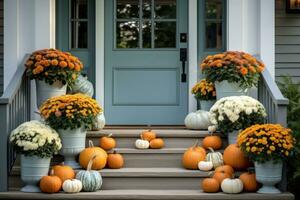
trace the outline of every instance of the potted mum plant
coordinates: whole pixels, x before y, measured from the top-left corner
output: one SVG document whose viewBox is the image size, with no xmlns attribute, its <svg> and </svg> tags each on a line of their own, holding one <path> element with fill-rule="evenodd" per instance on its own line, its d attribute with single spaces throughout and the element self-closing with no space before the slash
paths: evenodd
<svg viewBox="0 0 300 200">
<path fill-rule="evenodd" d="M 37 185 L 40 179 L 44 176 L 48 174 L 50 163 L 51 158 L 53 154 L 57 154 L 61 147 L 61 141 L 56 131 L 43 123 L 39 121 L 33 121 L 25 122 L 12 131 L 10 137 L 10 142 L 13 146 L 17 153 L 21 154 L 21 178 L 25 185 L 21 190 L 23 192 L 41 192 Z"/>
<path fill-rule="evenodd" d="M 58 132 L 61 138 L 63 146 L 60 153 L 64 156 L 64 163 L 74 168 L 80 168 L 80 166 L 75 160 L 75 156 L 81 152 L 85 148 L 86 130 L 91 128 L 96 119 L 97 115 L 102 112 L 102 108 L 98 104 L 95 99 L 83 94 L 78 93 L 73 95 L 65 95 L 57 97 L 52 97 L 42 104 L 40 111 L 41 116 L 44 118 L 46 123 L 48 124 Z"/>
<path fill-rule="evenodd" d="M 248 96 L 232 96 L 230 97 L 226 97 L 222 98 L 216 102 L 210 110 L 210 119 L 213 126 L 223 133 L 228 135 L 228 140 L 229 144 L 235 144 L 239 132 L 244 129 L 254 124 L 263 124 L 266 116 L 266 112 L 264 106 L 260 102 L 253 98 Z"/>
<path fill-rule="evenodd" d="M 292 135 L 292 131 L 289 129 L 283 127 L 279 124 L 263 124 L 261 125 L 254 125 L 244 130 L 239 134 L 238 139 L 238 144 L 243 152 L 248 156 L 250 160 L 254 161 L 257 181 L 263 184 L 263 187 L 258 190 L 258 193 L 281 193 L 274 185 L 281 181 L 282 176 L 282 172 L 283 160 L 287 159 L 293 150 L 295 142 L 295 140 Z"/>
<path fill-rule="evenodd" d="M 31 79 L 35 79 L 36 81 L 37 106 L 40 107 L 43 102 L 49 98 L 66 94 L 67 86 L 71 86 L 75 81 L 79 75 L 83 67 L 83 65 L 78 58 L 74 56 L 67 52 L 63 52 L 55 49 L 44 49 L 33 52 L 26 62 L 25 64 L 27 76 Z"/>
<path fill-rule="evenodd" d="M 215 102 L 216 97 L 216 93 L 215 89 L 214 84 L 210 82 L 205 79 L 201 79 L 192 89 L 192 91 L 191 91 L 197 101 L 197 106 L 199 111 L 200 108 L 202 110 L 209 111 L 212 106 Z"/>
<path fill-rule="evenodd" d="M 249 54 L 244 52 L 233 51 L 229 51 L 221 54 L 211 55 L 207 56 L 203 61 L 201 65 L 201 69 L 207 80 L 215 84 L 217 96 L 217 100 L 223 97 L 232 96 L 236 96 L 247 95 L 248 89 L 252 87 L 257 86 L 260 74 L 264 69 L 264 64 Z"/>
</svg>

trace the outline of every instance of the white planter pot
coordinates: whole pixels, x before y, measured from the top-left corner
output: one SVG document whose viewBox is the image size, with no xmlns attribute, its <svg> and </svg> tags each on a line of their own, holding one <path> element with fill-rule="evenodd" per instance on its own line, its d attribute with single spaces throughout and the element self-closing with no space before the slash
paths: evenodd
<svg viewBox="0 0 300 200">
<path fill-rule="evenodd" d="M 248 90 L 244 90 L 241 88 L 240 87 L 238 83 L 231 83 L 227 81 L 222 81 L 220 82 L 215 82 L 216 93 L 216 97 L 217 99 L 218 100 L 224 97 L 235 96 L 239 96 L 248 95 Z"/>
<path fill-rule="evenodd" d="M 48 99 L 52 97 L 58 96 L 65 95 L 67 90 L 67 85 L 64 85 L 59 81 L 54 82 L 52 85 L 50 85 L 44 82 L 45 81 L 36 80 L 36 86 L 37 104 L 38 108 Z"/>
<path fill-rule="evenodd" d="M 66 130 L 60 129 L 57 131 L 59 134 L 61 139 L 62 145 L 60 152 L 64 157 L 64 164 L 70 166 L 75 169 L 81 168 L 77 161 L 76 160 L 76 156 L 85 148 L 86 134 L 86 130 L 83 128 L 78 128 L 76 129 L 68 129 Z"/>
<path fill-rule="evenodd" d="M 229 132 L 228 135 L 228 144 L 236 144 L 237 142 L 237 138 L 241 130 L 234 130 L 236 131 Z"/>
<path fill-rule="evenodd" d="M 27 156 L 21 155 L 21 179 L 25 184 L 25 186 L 21 188 L 22 193 L 23 192 L 41 192 L 39 187 L 38 186 L 40 179 L 44 176 L 48 175 L 48 173 L 50 165 L 50 158 L 42 158 L 35 156 Z"/>
<path fill-rule="evenodd" d="M 198 110 L 201 109 L 199 110 L 209 111 L 212 106 L 213 106 L 216 101 L 214 100 L 198 100 L 199 107 L 197 108 Z"/>
<path fill-rule="evenodd" d="M 282 173 L 283 163 L 281 162 L 275 164 L 273 161 L 267 161 L 269 162 L 261 163 L 255 162 L 255 166 L 256 180 L 264 185 L 263 186 L 263 187 L 258 190 L 257 193 L 261 193 L 272 194 L 280 193 L 280 189 L 279 191 L 275 186 L 275 184 L 279 183 L 281 181 L 282 177 Z"/>
</svg>

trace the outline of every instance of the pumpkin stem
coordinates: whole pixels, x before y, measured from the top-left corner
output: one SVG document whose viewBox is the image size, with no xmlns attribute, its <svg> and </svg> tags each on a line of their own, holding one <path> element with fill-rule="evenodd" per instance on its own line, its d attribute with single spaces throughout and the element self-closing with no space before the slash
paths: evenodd
<svg viewBox="0 0 300 200">
<path fill-rule="evenodd" d="M 97 153 L 93 154 L 93 155 L 89 161 L 87 167 L 87 171 L 90 171 L 92 167 L 94 159 L 97 157 Z"/>
<path fill-rule="evenodd" d="M 89 147 L 94 147 L 94 145 L 92 140 L 89 140 Z"/>
<path fill-rule="evenodd" d="M 214 149 L 210 147 L 208 147 L 209 150 L 213 153 L 214 153 Z"/>
<path fill-rule="evenodd" d="M 117 154 L 117 151 L 115 150 L 113 150 L 113 154 Z"/>
<path fill-rule="evenodd" d="M 112 133 L 109 133 L 107 137 L 111 138 L 113 135 Z"/>
<path fill-rule="evenodd" d="M 54 176 L 54 169 L 52 167 L 49 174 L 50 176 Z"/>
<path fill-rule="evenodd" d="M 215 172 L 214 171 L 210 171 L 209 173 L 208 171 L 208 174 L 211 178 L 213 176 Z"/>
</svg>

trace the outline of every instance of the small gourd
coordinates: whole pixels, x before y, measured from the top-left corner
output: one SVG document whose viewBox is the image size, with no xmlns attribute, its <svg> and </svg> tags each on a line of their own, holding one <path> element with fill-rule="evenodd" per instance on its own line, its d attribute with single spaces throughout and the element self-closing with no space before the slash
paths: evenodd
<svg viewBox="0 0 300 200">
<path fill-rule="evenodd" d="M 103 112 L 102 112 L 98 114 L 95 119 L 93 124 L 92 125 L 92 130 L 95 131 L 102 130 L 104 127 L 106 123 L 105 117 Z"/>
<path fill-rule="evenodd" d="M 141 139 L 137 139 L 135 142 L 135 147 L 138 149 L 148 149 L 150 144 L 148 140 L 144 140 L 142 135 L 141 134 Z"/>
<path fill-rule="evenodd" d="M 220 166 L 215 169 L 215 172 L 221 172 L 229 174 L 231 177 L 234 173 L 234 169 L 229 165 L 224 165 Z"/>
<path fill-rule="evenodd" d="M 187 149 L 184 153 L 182 159 L 182 163 L 184 168 L 194 170 L 198 169 L 198 164 L 200 161 L 204 161 L 206 156 L 206 152 L 203 148 L 199 147 L 198 146 L 198 141 L 195 145 Z"/>
<path fill-rule="evenodd" d="M 224 164 L 223 161 L 223 157 L 221 153 L 219 152 L 214 152 L 214 151 L 210 146 L 209 149 L 212 152 L 207 153 L 206 157 L 206 161 L 209 161 L 213 163 L 213 167 L 216 168 L 223 165 Z"/>
<path fill-rule="evenodd" d="M 223 180 L 221 184 L 221 188 L 224 193 L 233 194 L 237 194 L 242 192 L 243 190 L 243 184 L 241 180 L 237 178 L 233 179 L 229 178 L 227 178 Z"/>
<path fill-rule="evenodd" d="M 222 183 L 224 179 L 229 178 L 233 177 L 232 176 L 224 172 L 214 172 L 214 174 L 212 178 L 217 179 L 215 180 L 219 181 L 220 185 Z"/>
<path fill-rule="evenodd" d="M 85 77 L 81 75 L 79 75 L 72 86 L 71 85 L 70 93 L 74 94 L 77 93 L 81 93 L 87 95 L 91 97 L 93 96 L 94 92 L 93 84 L 89 81 L 88 81 L 87 77 Z"/>
<path fill-rule="evenodd" d="M 92 192 L 96 191 L 100 189 L 102 185 L 102 178 L 99 172 L 94 170 L 91 170 L 94 160 L 97 156 L 98 155 L 94 155 L 89 161 L 87 168 L 87 170 L 82 170 L 78 171 L 77 176 L 76 174 L 76 179 L 80 180 L 82 183 L 82 187 L 83 191 L 90 192 Z"/>
<path fill-rule="evenodd" d="M 256 180 L 256 176 L 255 173 L 253 173 L 249 171 L 250 172 L 245 172 L 240 175 L 239 178 L 243 183 L 243 188 L 245 192 L 256 192 L 258 188 L 258 184 Z"/>
<path fill-rule="evenodd" d="M 200 161 L 198 164 L 198 169 L 204 171 L 210 171 L 213 167 L 213 163 L 209 161 Z"/>
<path fill-rule="evenodd" d="M 216 179 L 212 178 L 207 178 L 203 179 L 203 180 L 201 184 L 203 192 L 210 193 L 215 193 L 219 191 L 220 189 L 220 184 Z"/>
<path fill-rule="evenodd" d="M 56 193 L 60 191 L 62 184 L 62 183 L 61 179 L 57 176 L 53 175 L 53 171 L 52 169 L 49 176 L 43 176 L 40 181 L 39 185 L 42 192 L 47 193 Z"/>
<path fill-rule="evenodd" d="M 210 116 L 209 112 L 201 110 L 198 111 L 189 113 L 186 117 L 184 123 L 185 121 L 185 126 L 189 129 L 199 130 L 202 129 L 207 129 L 210 124 Z"/>
<path fill-rule="evenodd" d="M 202 142 L 202 146 L 206 149 L 213 148 L 211 149 L 217 150 L 222 148 L 222 140 L 219 136 L 213 135 L 209 135 L 204 138 Z"/>
<path fill-rule="evenodd" d="M 110 154 L 108 154 L 107 163 L 108 168 L 115 169 L 119 169 L 123 167 L 124 165 L 124 160 L 122 155 L 117 153 L 116 151 L 112 151 L 114 152 Z"/>
<path fill-rule="evenodd" d="M 114 138 L 112 138 L 112 134 L 107 135 L 109 136 L 104 136 L 100 138 L 99 143 L 100 147 L 105 150 L 108 151 L 116 147 L 116 142 Z"/>
<path fill-rule="evenodd" d="M 159 138 L 157 138 L 150 141 L 150 148 L 153 149 L 160 149 L 164 147 L 164 143 L 163 139 Z"/>
<path fill-rule="evenodd" d="M 149 130 L 142 132 L 141 137 L 145 140 L 149 141 L 149 142 L 154 139 L 156 138 L 156 133 L 150 129 Z"/>
<path fill-rule="evenodd" d="M 63 182 L 62 188 L 64 192 L 69 193 L 77 193 L 81 191 L 82 189 L 82 182 L 80 180 L 76 179 L 68 179 Z"/>
</svg>

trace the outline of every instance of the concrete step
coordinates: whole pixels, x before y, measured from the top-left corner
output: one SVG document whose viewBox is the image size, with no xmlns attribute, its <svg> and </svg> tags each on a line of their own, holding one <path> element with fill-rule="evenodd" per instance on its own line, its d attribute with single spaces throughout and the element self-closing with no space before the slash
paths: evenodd
<svg viewBox="0 0 300 200">
<path fill-rule="evenodd" d="M 163 138 L 165 143 L 165 148 L 186 148 L 191 146 L 200 140 L 200 145 L 203 138 L 208 135 L 208 131 L 199 130 L 177 129 L 154 129 L 153 131 L 157 133 L 157 137 Z M 100 131 L 89 131 L 87 135 L 87 141 L 92 140 L 96 146 L 99 144 L 99 138 L 108 134 L 112 133 L 117 142 L 117 148 L 134 148 L 135 140 L 139 138 L 142 131 L 142 129 L 105 129 Z M 223 143 L 223 147 L 227 146 L 227 140 L 228 139 L 224 138 Z"/>
<path fill-rule="evenodd" d="M 123 168 L 121 169 L 104 169 L 99 171 L 103 178 L 103 184 L 102 189 L 142 189 L 167 189 L 171 190 L 184 189 L 200 189 L 200 183 L 203 178 L 209 177 L 209 172 L 205 172 L 197 170 L 188 170 L 181 168 Z M 14 190 L 15 189 L 22 187 L 20 177 L 20 167 L 15 167 L 11 176 L 10 177 L 10 189 Z"/>
<path fill-rule="evenodd" d="M 26 199 L 31 200 L 38 199 L 42 200 L 47 199 L 51 200 L 64 199 L 77 200 L 75 199 L 86 200 L 88 199 L 93 200 L 157 200 L 230 200 L 228 199 L 237 200 L 293 200 L 294 196 L 290 193 L 274 194 L 265 194 L 249 193 L 235 194 L 213 193 L 203 193 L 200 189 L 190 190 L 192 189 L 186 190 L 181 189 L 179 190 L 152 190 L 148 189 L 146 190 L 102 190 L 95 192 L 90 193 L 84 192 L 79 193 L 75 194 L 66 194 L 62 192 L 55 194 L 30 193 L 14 192 L 6 192 L 0 193 L 0 199 Z"/>
</svg>

